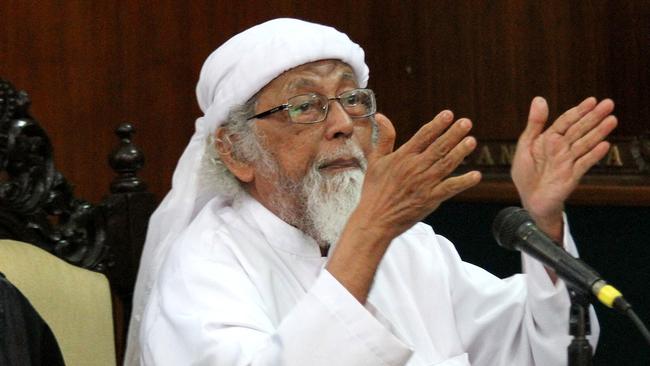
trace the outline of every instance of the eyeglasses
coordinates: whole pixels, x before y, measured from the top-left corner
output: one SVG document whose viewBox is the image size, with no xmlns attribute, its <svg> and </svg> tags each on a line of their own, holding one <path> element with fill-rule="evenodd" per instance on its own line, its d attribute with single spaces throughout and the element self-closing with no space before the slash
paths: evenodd
<svg viewBox="0 0 650 366">
<path fill-rule="evenodd" d="M 291 122 L 301 124 L 311 124 L 323 121 L 327 116 L 330 102 L 335 100 L 339 102 L 349 116 L 354 119 L 368 117 L 376 113 L 376 102 L 374 92 L 370 89 L 355 89 L 344 92 L 335 97 L 329 98 L 317 93 L 303 94 L 289 98 L 286 103 L 255 115 L 248 118 L 248 120 L 257 118 L 261 119 L 277 112 L 287 110 L 290 118 Z"/>
</svg>

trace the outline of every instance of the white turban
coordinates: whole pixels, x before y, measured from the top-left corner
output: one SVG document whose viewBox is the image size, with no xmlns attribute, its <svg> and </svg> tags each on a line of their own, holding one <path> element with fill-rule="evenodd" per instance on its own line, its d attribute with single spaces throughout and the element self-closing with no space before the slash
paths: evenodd
<svg viewBox="0 0 650 366">
<path fill-rule="evenodd" d="M 293 19 L 275 19 L 253 27 L 233 37 L 212 53 L 203 65 L 196 91 L 199 105 L 204 115 L 196 120 L 195 132 L 180 159 L 173 175 L 171 190 L 151 217 L 138 273 L 134 294 L 132 315 L 130 323 L 125 365 L 139 365 L 139 329 L 142 316 L 160 267 L 170 246 L 208 201 L 215 198 L 225 205 L 225 198 L 219 193 L 219 187 L 200 186 L 200 169 L 207 139 L 226 119 L 231 108 L 245 103 L 272 80 L 287 70 L 306 63 L 327 59 L 338 59 L 351 66 L 360 87 L 366 87 L 368 78 L 368 68 L 365 63 L 363 50 L 344 34 L 330 27 Z"/>
</svg>

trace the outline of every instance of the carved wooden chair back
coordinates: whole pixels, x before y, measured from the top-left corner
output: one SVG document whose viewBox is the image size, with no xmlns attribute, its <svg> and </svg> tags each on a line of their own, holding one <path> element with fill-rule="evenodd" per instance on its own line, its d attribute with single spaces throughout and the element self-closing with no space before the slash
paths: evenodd
<svg viewBox="0 0 650 366">
<path fill-rule="evenodd" d="M 110 192 L 102 202 L 94 204 L 75 197 L 72 186 L 54 166 L 52 146 L 46 132 L 29 113 L 30 100 L 25 92 L 19 91 L 9 82 L 0 78 L 0 239 L 11 239 L 30 243 L 74 265 L 105 274 L 111 286 L 117 355 L 119 361 L 123 355 L 134 284 L 149 217 L 156 204 L 156 199 L 146 188 L 145 183 L 136 175 L 144 163 L 144 155 L 132 142 L 133 127 L 127 123 L 119 126 L 116 131 L 120 140 L 118 145 L 110 154 L 109 163 L 117 175 L 110 185 Z"/>
</svg>

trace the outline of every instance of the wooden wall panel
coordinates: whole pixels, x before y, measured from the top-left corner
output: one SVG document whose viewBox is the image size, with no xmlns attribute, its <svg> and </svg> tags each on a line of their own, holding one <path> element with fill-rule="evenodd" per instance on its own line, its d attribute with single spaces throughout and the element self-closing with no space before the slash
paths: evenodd
<svg viewBox="0 0 650 366">
<path fill-rule="evenodd" d="M 377 92 L 381 110 L 393 120 L 398 130 L 398 141 L 402 143 L 441 109 L 448 108 L 475 121 L 475 135 L 486 144 L 511 143 L 523 128 L 530 100 L 536 95 L 545 96 L 550 104 L 552 117 L 590 95 L 614 98 L 620 125 L 613 137 L 627 141 L 650 131 L 650 1 L 526 1 L 522 0 L 476 1 L 471 0 L 314 2 L 294 1 L 126 1 L 0 0 L 0 75 L 31 94 L 34 115 L 52 137 L 58 167 L 77 188 L 78 195 L 96 203 L 107 191 L 112 175 L 105 159 L 116 141 L 112 131 L 122 121 L 136 124 L 135 142 L 144 150 L 147 161 L 142 175 L 159 199 L 169 188 L 173 169 L 193 130 L 194 121 L 200 114 L 193 91 L 203 61 L 217 46 L 235 34 L 259 22 L 281 16 L 297 17 L 336 26 L 364 47 L 371 72 L 370 86 Z M 650 205 L 650 146 L 641 158 L 649 162 L 641 173 L 627 155 L 623 169 L 604 167 L 574 195 L 573 202 L 594 205 Z M 495 170 L 496 178 L 457 198 L 461 201 L 516 201 L 513 186 L 500 180 L 508 164 L 482 167 Z"/>
<path fill-rule="evenodd" d="M 399 142 L 404 142 L 422 124 L 443 108 L 450 108 L 458 115 L 472 118 L 478 140 L 514 139 L 523 127 L 530 99 L 537 94 L 548 98 L 553 116 L 589 95 L 614 98 L 621 123 L 615 136 L 636 136 L 650 129 L 650 94 L 650 2 L 644 1 L 531 2 L 527 1 L 363 1 L 338 4 L 319 2 L 267 1 L 218 2 L 208 1 L 43 1 L 37 6 L 26 1 L 11 0 L 0 2 L 0 74 L 31 94 L 34 103 L 32 111 L 53 137 L 58 165 L 85 198 L 96 202 L 105 192 L 112 175 L 104 160 L 115 141 L 111 130 L 120 122 L 131 121 L 137 126 L 136 142 L 144 149 L 148 161 L 142 175 L 159 198 L 168 190 L 172 170 L 193 129 L 194 120 L 200 114 L 195 102 L 194 88 L 202 62 L 213 49 L 234 34 L 254 24 L 278 16 L 292 16 L 330 24 L 344 31 L 365 48 L 371 71 L 371 85 L 377 92 L 381 110 L 397 124 Z M 634 188 L 649 196 L 642 183 Z M 486 199 L 485 193 L 477 192 L 474 199 Z M 507 196 L 507 186 L 498 190 Z"/>
</svg>

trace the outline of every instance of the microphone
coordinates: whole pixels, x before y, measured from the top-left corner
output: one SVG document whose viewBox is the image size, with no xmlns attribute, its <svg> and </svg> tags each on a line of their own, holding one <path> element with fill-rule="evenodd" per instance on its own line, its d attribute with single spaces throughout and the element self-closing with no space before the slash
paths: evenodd
<svg viewBox="0 0 650 366">
<path fill-rule="evenodd" d="M 528 254 L 556 272 L 558 276 L 576 288 L 588 293 L 592 293 L 601 302 L 608 307 L 617 309 L 624 313 L 632 307 L 626 301 L 618 290 L 603 280 L 601 275 L 581 260 L 572 256 L 537 227 L 526 210 L 518 207 L 508 207 L 498 213 L 493 223 L 492 229 L 494 237 L 499 245 L 510 250 L 518 250 Z"/>
</svg>

